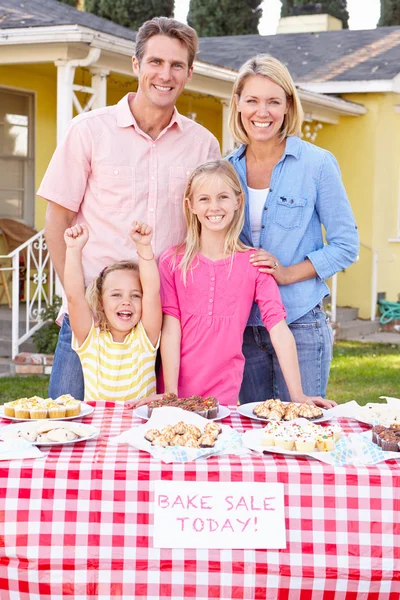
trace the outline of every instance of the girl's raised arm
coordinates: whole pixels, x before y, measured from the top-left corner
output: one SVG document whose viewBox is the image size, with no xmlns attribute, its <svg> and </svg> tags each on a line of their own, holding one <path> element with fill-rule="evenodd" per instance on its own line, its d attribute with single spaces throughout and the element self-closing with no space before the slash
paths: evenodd
<svg viewBox="0 0 400 600">
<path fill-rule="evenodd" d="M 160 280 L 159 273 L 153 250 L 151 245 L 152 233 L 152 228 L 141 222 L 134 222 L 131 227 L 130 231 L 130 235 L 136 246 L 139 259 L 139 270 L 143 296 L 142 299 L 142 314 L 141 319 L 143 326 L 150 341 L 153 346 L 157 346 L 159 340 L 162 322 L 162 313 L 160 293 Z"/>
<path fill-rule="evenodd" d="M 80 347 L 89 334 L 92 325 L 93 317 L 85 297 L 85 286 L 82 263 L 82 251 L 89 238 L 88 227 L 84 224 L 77 224 L 65 231 L 64 236 L 66 247 L 66 253 L 64 275 L 64 289 L 67 297 L 68 305 L 68 312 L 72 331 Z"/>
</svg>

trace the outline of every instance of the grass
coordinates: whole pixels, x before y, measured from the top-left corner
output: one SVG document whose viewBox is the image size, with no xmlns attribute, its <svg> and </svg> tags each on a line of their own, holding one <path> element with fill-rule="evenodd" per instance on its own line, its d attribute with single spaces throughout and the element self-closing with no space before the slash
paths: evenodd
<svg viewBox="0 0 400 600">
<path fill-rule="evenodd" d="M 367 344 L 356 342 L 339 341 L 334 345 L 334 357 L 332 365 L 327 397 L 339 403 L 355 400 L 362 405 L 368 402 L 378 402 L 381 395 L 400 397 L 400 345 L 378 344 Z M 48 376 L 0 377 L 0 404 L 21 397 L 29 397 L 35 395 L 47 397 Z"/>
<path fill-rule="evenodd" d="M 347 341 L 341 341 L 334 344 L 334 358 L 332 364 L 329 384 L 327 393 L 327 397 L 339 403 L 355 400 L 361 405 L 371 402 L 384 402 L 378 398 L 383 395 L 394 397 L 400 397 L 400 345 L 363 343 Z"/>
</svg>

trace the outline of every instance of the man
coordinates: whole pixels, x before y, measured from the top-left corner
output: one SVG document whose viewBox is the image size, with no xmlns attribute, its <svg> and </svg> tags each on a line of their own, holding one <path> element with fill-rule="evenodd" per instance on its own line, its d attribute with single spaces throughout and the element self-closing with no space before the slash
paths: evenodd
<svg viewBox="0 0 400 600">
<path fill-rule="evenodd" d="M 127 94 L 117 105 L 100 109 L 79 116 L 73 119 L 63 142 L 57 147 L 37 194 L 49 201 L 46 215 L 45 232 L 51 258 L 59 278 L 63 282 L 65 259 L 64 231 L 75 222 L 86 222 L 90 232 L 90 239 L 83 252 L 83 267 L 86 285 L 106 266 L 118 260 L 136 257 L 127 232 L 132 221 L 142 221 L 152 226 L 154 250 L 157 257 L 168 247 L 183 239 L 185 231 L 182 206 L 184 189 L 191 170 L 204 161 L 220 158 L 219 146 L 215 137 L 203 127 L 179 114 L 175 107 L 175 102 L 192 76 L 194 58 L 198 49 L 197 34 L 192 28 L 172 19 L 161 17 L 148 21 L 139 29 L 136 40 L 136 54 L 133 58 L 133 69 L 138 78 L 138 92 Z M 83 376 L 79 359 L 71 347 L 71 332 L 65 300 L 61 311 L 63 319 L 50 382 L 49 396 L 55 398 L 62 394 L 69 393 L 80 400 L 84 398 Z"/>
</svg>

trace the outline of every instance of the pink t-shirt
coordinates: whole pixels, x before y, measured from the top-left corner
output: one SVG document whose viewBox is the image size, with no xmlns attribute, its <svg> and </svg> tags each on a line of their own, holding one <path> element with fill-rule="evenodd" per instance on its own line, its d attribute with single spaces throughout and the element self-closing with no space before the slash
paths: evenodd
<svg viewBox="0 0 400 600">
<path fill-rule="evenodd" d="M 223 406 L 236 404 L 242 380 L 244 365 L 242 350 L 243 335 L 253 302 L 258 302 L 264 324 L 268 330 L 286 317 L 277 284 L 271 275 L 260 273 L 249 261 L 252 250 L 236 253 L 230 258 L 213 262 L 200 254 L 194 261 L 192 268 L 187 274 L 186 287 L 183 281 L 182 273 L 178 266 L 182 258 L 181 254 L 175 258 L 173 248 L 161 255 L 159 263 L 163 312 L 180 320 L 182 333 L 180 368 L 178 387 L 179 396 L 186 397 L 192 395 L 215 396 Z"/>
<path fill-rule="evenodd" d="M 117 105 L 106 107 L 83 114 L 73 119 L 64 139 L 57 147 L 38 191 L 38 195 L 77 213 L 75 222 L 84 222 L 89 226 L 90 238 L 83 251 L 83 266 L 86 285 L 106 266 L 123 259 L 137 259 L 136 250 L 128 235 L 129 226 L 135 220 L 145 222 L 153 228 L 153 246 L 156 257 L 172 245 L 178 243 L 186 233 L 182 207 L 184 191 L 189 174 L 198 165 L 208 160 L 220 159 L 220 151 L 217 139 L 205 128 L 175 111 L 169 124 L 154 140 L 140 129 L 129 107 L 129 99 L 134 94 L 127 94 Z"/>
</svg>

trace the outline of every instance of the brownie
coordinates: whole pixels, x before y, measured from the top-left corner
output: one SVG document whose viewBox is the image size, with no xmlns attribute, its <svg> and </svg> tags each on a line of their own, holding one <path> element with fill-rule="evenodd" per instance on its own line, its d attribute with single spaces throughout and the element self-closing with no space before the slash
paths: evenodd
<svg viewBox="0 0 400 600">
<path fill-rule="evenodd" d="M 164 394 L 162 398 L 154 401 L 148 404 L 148 417 L 150 418 L 154 408 L 163 407 L 178 407 L 191 412 L 194 412 L 205 418 L 210 419 L 214 418 L 218 415 L 219 409 L 218 401 L 213 397 L 204 398 L 196 395 L 185 398 L 179 398 L 174 394 Z"/>
</svg>

